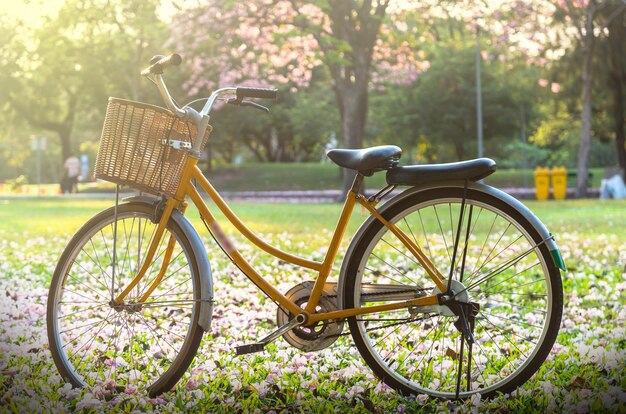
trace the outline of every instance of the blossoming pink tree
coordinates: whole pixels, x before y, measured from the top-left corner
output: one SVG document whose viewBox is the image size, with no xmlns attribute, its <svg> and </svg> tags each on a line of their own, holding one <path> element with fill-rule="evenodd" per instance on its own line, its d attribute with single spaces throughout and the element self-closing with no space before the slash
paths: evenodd
<svg viewBox="0 0 626 414">
<path fill-rule="evenodd" d="M 583 53 L 581 65 L 581 113 L 582 127 L 579 151 L 577 193 L 582 196 L 586 191 L 589 153 L 591 144 L 592 70 L 591 65 L 595 40 L 617 14 L 601 14 L 609 7 L 622 8 L 626 3 L 622 0 L 496 1 L 482 4 L 465 2 L 443 3 L 435 1 L 394 3 L 389 0 L 350 1 L 342 0 L 323 2 L 308 0 L 257 0 L 245 2 L 215 0 L 209 6 L 180 15 L 173 43 L 192 54 L 193 73 L 186 87 L 193 94 L 210 87 L 245 81 L 257 83 L 289 85 L 292 90 L 307 86 L 314 68 L 324 67 L 330 77 L 340 115 L 343 146 L 353 148 L 362 146 L 368 106 L 368 93 L 376 83 L 389 81 L 411 84 L 428 65 L 420 50 L 420 42 L 436 41 L 439 36 L 433 22 L 440 22 L 446 18 L 464 23 L 466 27 L 481 26 L 482 37 L 489 37 L 491 44 L 528 57 L 528 63 L 544 65 L 562 55 L 564 51 L 578 45 Z M 179 33 L 190 33 L 195 37 L 192 43 L 189 37 Z M 344 188 L 350 184 L 350 176 L 345 177 Z"/>
<path fill-rule="evenodd" d="M 302 0 L 258 0 L 247 2 L 233 2 L 219 0 L 200 10 L 192 10 L 178 17 L 176 26 L 182 28 L 192 22 L 194 29 L 185 31 L 199 37 L 192 41 L 188 35 L 176 35 L 183 30 L 174 30 L 174 44 L 190 52 L 193 71 L 186 87 L 194 95 L 203 89 L 244 81 L 265 84 L 289 84 L 292 89 L 307 86 L 314 68 L 323 67 L 329 72 L 340 115 L 343 146 L 347 148 L 358 148 L 362 146 L 368 107 L 368 93 L 374 82 L 391 80 L 408 84 L 415 80 L 419 72 L 428 66 L 419 57 L 417 48 L 401 35 L 409 31 L 418 31 L 417 27 L 409 27 L 394 20 L 389 0 L 359 1 L 340 0 L 325 2 Z M 345 174 L 344 190 L 351 185 L 351 175 Z"/>
</svg>

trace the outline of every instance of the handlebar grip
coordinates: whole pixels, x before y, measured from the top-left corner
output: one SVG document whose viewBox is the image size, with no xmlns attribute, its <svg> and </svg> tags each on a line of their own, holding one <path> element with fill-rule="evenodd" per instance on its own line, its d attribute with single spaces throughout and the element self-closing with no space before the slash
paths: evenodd
<svg viewBox="0 0 626 414">
<path fill-rule="evenodd" d="M 155 74 L 162 74 L 165 68 L 172 66 L 178 66 L 182 61 L 182 57 L 178 54 L 175 53 L 168 56 L 156 55 L 150 60 L 151 66 L 141 72 L 142 75 Z"/>
<path fill-rule="evenodd" d="M 272 99 L 276 99 L 278 91 L 277 89 L 256 88 L 246 87 L 236 87 L 236 96 L 238 101 L 240 101 L 244 98 L 255 98 Z"/>
</svg>

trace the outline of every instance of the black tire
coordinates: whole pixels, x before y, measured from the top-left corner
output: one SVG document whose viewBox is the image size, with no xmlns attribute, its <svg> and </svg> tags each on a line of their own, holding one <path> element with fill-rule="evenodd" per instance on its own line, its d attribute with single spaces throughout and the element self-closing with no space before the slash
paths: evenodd
<svg viewBox="0 0 626 414">
<path fill-rule="evenodd" d="M 111 307 L 111 297 L 120 293 L 135 276 L 142 252 L 147 250 L 153 229 L 158 225 L 152 221 L 156 209 L 147 203 L 132 202 L 119 205 L 117 211 L 117 230 L 114 225 L 114 208 L 110 208 L 94 216 L 74 235 L 58 262 L 50 287 L 47 311 L 47 326 L 50 349 L 55 363 L 62 376 L 76 387 L 86 386 L 120 390 L 134 387 L 153 396 L 171 389 L 186 371 L 195 356 L 204 331 L 198 324 L 200 303 L 200 283 L 198 267 L 188 236 L 174 220 L 170 220 L 155 256 L 154 262 L 139 285 L 129 293 L 122 306 Z M 176 242 L 169 266 L 157 288 L 141 306 L 134 303 L 158 275 L 170 235 L 174 235 Z M 110 280 L 115 256 L 115 281 Z M 113 254 L 114 230 L 117 237 L 116 250 Z"/>
<path fill-rule="evenodd" d="M 486 399 L 500 393 L 511 392 L 530 378 L 546 359 L 556 339 L 562 315 L 563 297 L 560 273 L 540 235 L 527 219 L 511 205 L 480 191 L 468 189 L 462 227 L 457 248 L 453 274 L 454 284 L 459 300 L 478 303 L 479 309 L 475 318 L 471 356 L 468 342 L 461 339 L 462 335 L 453 323 L 458 317 L 446 306 L 420 307 L 348 318 L 351 334 L 361 355 L 377 376 L 390 386 L 405 394 L 426 394 L 439 398 L 465 398 L 478 392 Z M 359 292 L 369 291 L 364 284 L 372 283 L 397 285 L 413 292 L 415 296 L 440 293 L 430 278 L 396 237 L 376 219 L 362 234 L 347 262 L 343 295 L 345 308 L 383 304 L 401 300 L 397 298 L 372 299 L 370 286 L 368 299 Z M 383 215 L 385 219 L 395 224 L 417 243 L 445 277 L 449 277 L 464 188 L 449 187 L 417 192 L 387 209 Z M 469 242 L 466 241 L 468 222 L 471 217 Z M 468 377 L 468 360 L 471 364 Z"/>
</svg>

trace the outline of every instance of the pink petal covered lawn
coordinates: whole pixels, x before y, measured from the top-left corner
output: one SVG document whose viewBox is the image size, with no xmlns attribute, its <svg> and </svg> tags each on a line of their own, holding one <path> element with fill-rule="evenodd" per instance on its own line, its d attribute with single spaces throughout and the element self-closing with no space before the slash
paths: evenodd
<svg viewBox="0 0 626 414">
<path fill-rule="evenodd" d="M 315 353 L 303 353 L 292 348 L 282 339 L 270 345 L 265 352 L 236 357 L 234 347 L 252 342 L 274 329 L 276 311 L 273 303 L 265 298 L 222 255 L 210 239 L 206 239 L 215 280 L 216 303 L 211 331 L 206 333 L 194 362 L 175 390 L 153 399 L 132 387 L 119 388 L 110 380 L 90 389 L 74 389 L 63 381 L 54 365 L 48 348 L 45 323 L 48 288 L 53 270 L 68 236 L 38 236 L 16 243 L 16 237 L 0 229 L 0 406 L 11 412 L 63 412 L 84 411 L 106 412 L 113 410 L 128 412 L 332 412 L 344 411 L 367 412 L 515 412 L 526 409 L 537 412 L 624 412 L 626 405 L 626 251 L 618 235 L 599 235 L 592 237 L 569 229 L 565 232 L 555 232 L 569 271 L 563 275 L 565 297 L 564 317 L 557 342 L 548 360 L 534 377 L 511 395 L 485 400 L 478 395 L 464 402 L 437 401 L 420 395 L 409 397 L 400 395 L 377 380 L 359 355 L 349 336 L 342 337 L 329 348 Z M 240 248 L 283 291 L 314 275 L 267 257 L 240 243 Z M 318 257 L 327 238 L 325 231 L 306 241 L 287 242 L 289 235 L 267 233 L 262 236 L 280 247 L 304 255 Z"/>
</svg>

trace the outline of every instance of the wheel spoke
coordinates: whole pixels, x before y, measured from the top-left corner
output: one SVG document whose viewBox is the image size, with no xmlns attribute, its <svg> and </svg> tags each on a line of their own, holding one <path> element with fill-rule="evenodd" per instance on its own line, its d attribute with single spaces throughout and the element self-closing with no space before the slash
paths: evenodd
<svg viewBox="0 0 626 414">
<path fill-rule="evenodd" d="M 449 263 L 451 267 L 452 265 L 452 260 L 447 242 L 442 226 L 436 206 L 435 204 L 433 207 L 437 221 L 444 244 L 446 253 L 447 253 L 449 259 Z"/>
<path fill-rule="evenodd" d="M 502 249 L 494 256 L 484 263 L 482 265 L 477 271 L 468 278 L 467 282 L 471 282 L 474 278 L 486 265 L 490 263 L 498 257 L 504 252 L 507 251 L 510 246 L 511 246 L 523 237 L 521 234 L 520 236 L 508 245 Z M 507 263 L 509 262 L 504 262 Z M 497 265 L 496 268 L 498 267 Z"/>
<path fill-rule="evenodd" d="M 466 287 L 463 291 L 470 290 L 483 283 L 497 276 L 504 271 L 510 267 L 513 266 L 533 252 L 538 245 L 533 247 L 504 263 L 492 271 L 475 282 Z M 462 292 L 458 292 L 455 296 L 456 296 Z"/>
</svg>

